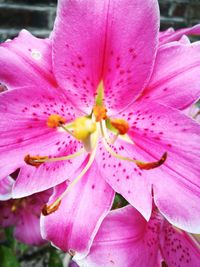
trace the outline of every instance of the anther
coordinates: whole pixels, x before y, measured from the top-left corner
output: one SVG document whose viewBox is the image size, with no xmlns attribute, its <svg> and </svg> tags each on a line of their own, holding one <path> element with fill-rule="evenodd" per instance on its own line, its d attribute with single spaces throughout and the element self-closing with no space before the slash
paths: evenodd
<svg viewBox="0 0 200 267">
<path fill-rule="evenodd" d="M 103 106 L 96 105 L 95 107 L 94 105 L 93 111 L 94 117 L 95 115 L 96 122 L 100 122 L 102 120 L 106 120 L 107 118 L 107 109 Z"/>
<path fill-rule="evenodd" d="M 53 204 L 48 206 L 47 204 L 44 205 L 42 209 L 42 214 L 45 216 L 49 215 L 56 211 L 56 209 L 57 211 L 61 203 L 61 202 L 60 200 L 57 204 L 53 203 Z"/>
<path fill-rule="evenodd" d="M 63 117 L 57 114 L 52 114 L 48 117 L 47 122 L 47 126 L 51 128 L 55 128 L 60 126 L 66 123 L 66 119 Z"/>
<path fill-rule="evenodd" d="M 167 157 L 167 152 L 165 152 L 162 156 L 160 160 L 153 162 L 146 162 L 148 163 L 142 162 L 138 162 L 137 160 L 136 164 L 140 169 L 144 170 L 148 170 L 156 168 L 160 166 L 166 161 Z"/>
<path fill-rule="evenodd" d="M 24 158 L 25 163 L 32 166 L 39 167 L 44 161 L 48 159 L 48 157 L 46 156 L 34 156 L 26 155 Z"/>
<path fill-rule="evenodd" d="M 119 134 L 123 135 L 127 133 L 129 129 L 129 125 L 128 122 L 122 119 L 111 119 L 110 121 L 113 127 L 118 130 Z"/>
<path fill-rule="evenodd" d="M 13 212 L 13 213 L 17 211 L 17 205 L 13 204 L 11 207 L 11 212 Z"/>
</svg>

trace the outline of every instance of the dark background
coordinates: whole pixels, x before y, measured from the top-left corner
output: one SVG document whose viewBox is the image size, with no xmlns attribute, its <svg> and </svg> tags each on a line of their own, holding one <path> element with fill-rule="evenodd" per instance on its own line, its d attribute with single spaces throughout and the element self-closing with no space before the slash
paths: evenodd
<svg viewBox="0 0 200 267">
<path fill-rule="evenodd" d="M 47 37 L 52 29 L 55 16 L 56 12 L 56 6 L 57 0 L 0 0 L 0 41 L 15 37 L 22 28 L 25 28 L 30 31 L 35 35 L 39 37 Z M 163 30 L 171 26 L 175 28 L 185 27 L 200 23 L 200 0 L 160 0 L 161 20 L 161 29 Z"/>
</svg>

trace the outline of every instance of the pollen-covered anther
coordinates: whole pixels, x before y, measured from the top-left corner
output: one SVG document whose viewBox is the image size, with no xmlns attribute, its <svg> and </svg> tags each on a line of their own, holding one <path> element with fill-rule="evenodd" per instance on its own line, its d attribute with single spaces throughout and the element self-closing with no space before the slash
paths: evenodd
<svg viewBox="0 0 200 267">
<path fill-rule="evenodd" d="M 34 156 L 26 155 L 24 158 L 25 163 L 32 166 L 38 167 L 48 159 L 48 156 Z"/>
<path fill-rule="evenodd" d="M 22 199 L 17 199 L 13 200 L 13 202 L 11 208 L 11 212 L 15 213 L 16 211 L 17 213 L 18 209 L 23 208 L 26 206 L 26 202 L 24 198 L 20 198 Z"/>
<path fill-rule="evenodd" d="M 95 115 L 96 122 L 100 122 L 102 120 L 106 120 L 107 118 L 107 109 L 103 106 L 96 105 L 95 107 L 94 105 L 93 111 L 94 117 Z"/>
<path fill-rule="evenodd" d="M 118 130 L 119 134 L 123 135 L 127 133 L 129 129 L 129 125 L 128 122 L 122 119 L 111 119 L 111 123 L 114 128 Z"/>
<path fill-rule="evenodd" d="M 57 114 L 52 114 L 48 117 L 47 122 L 47 126 L 51 128 L 55 128 L 60 126 L 66 123 L 66 119 L 63 117 Z"/>
<path fill-rule="evenodd" d="M 90 135 L 94 132 L 96 131 L 96 123 L 89 118 L 85 117 L 78 117 L 73 123 L 73 133 L 74 137 L 78 140 L 83 141 Z"/>
<path fill-rule="evenodd" d="M 13 213 L 17 211 L 17 207 L 14 203 L 11 207 L 11 212 L 13 212 Z"/>
<path fill-rule="evenodd" d="M 162 156 L 160 160 L 153 162 L 146 162 L 148 163 L 142 162 L 136 162 L 136 164 L 140 169 L 144 170 L 148 170 L 156 168 L 160 166 L 166 161 L 167 157 L 167 152 L 165 152 Z"/>
<path fill-rule="evenodd" d="M 61 203 L 61 202 L 60 200 L 57 204 L 53 203 L 53 204 L 48 206 L 47 204 L 44 205 L 42 209 L 42 214 L 45 216 L 49 215 L 56 211 L 56 209 L 57 211 Z"/>
</svg>

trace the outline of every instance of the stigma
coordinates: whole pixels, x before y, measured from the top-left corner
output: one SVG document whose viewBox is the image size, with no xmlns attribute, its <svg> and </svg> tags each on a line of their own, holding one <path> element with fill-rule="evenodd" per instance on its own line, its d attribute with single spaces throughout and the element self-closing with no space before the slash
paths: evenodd
<svg viewBox="0 0 200 267">
<path fill-rule="evenodd" d="M 77 140 L 82 141 L 86 140 L 91 134 L 95 132 L 97 127 L 96 128 L 96 124 L 91 118 L 83 117 L 79 117 L 72 123 L 73 133 L 74 136 Z"/>
</svg>

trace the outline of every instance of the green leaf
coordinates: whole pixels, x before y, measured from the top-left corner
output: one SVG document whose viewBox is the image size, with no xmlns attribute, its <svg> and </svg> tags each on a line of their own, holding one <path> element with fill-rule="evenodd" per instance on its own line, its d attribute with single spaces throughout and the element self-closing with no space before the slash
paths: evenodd
<svg viewBox="0 0 200 267">
<path fill-rule="evenodd" d="M 63 267 L 63 266 L 59 253 L 60 255 L 59 251 L 53 248 L 50 248 L 50 252 L 49 250 L 50 255 L 49 260 L 49 265 L 47 266 L 52 267 Z"/>
<path fill-rule="evenodd" d="M 18 261 L 17 260 L 16 256 L 13 252 L 12 249 L 5 246 L 0 246 L 0 260 L 1 266 L 6 267 L 20 267 L 20 265 Z"/>
<path fill-rule="evenodd" d="M 5 228 L 6 240 L 7 238 L 8 246 L 13 249 L 14 249 L 16 245 L 16 241 L 13 237 L 13 228 L 11 227 L 7 228 Z"/>
<path fill-rule="evenodd" d="M 18 242 L 17 247 L 20 253 L 23 254 L 29 249 L 29 246 L 23 243 Z"/>
<path fill-rule="evenodd" d="M 112 207 L 112 211 L 113 209 L 117 209 L 125 206 L 129 204 L 128 203 L 125 198 L 123 198 L 120 194 L 116 193 L 115 195 L 114 202 Z"/>
</svg>

